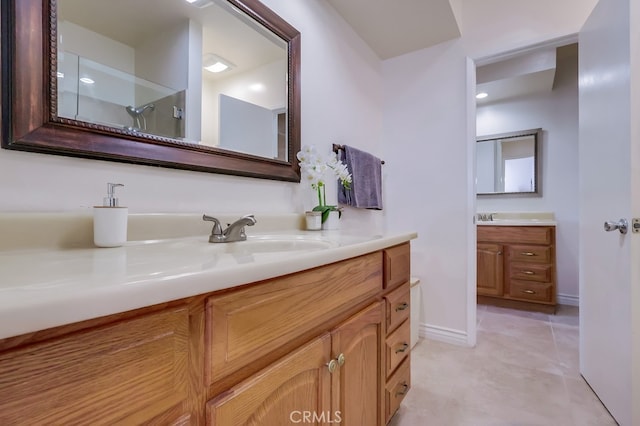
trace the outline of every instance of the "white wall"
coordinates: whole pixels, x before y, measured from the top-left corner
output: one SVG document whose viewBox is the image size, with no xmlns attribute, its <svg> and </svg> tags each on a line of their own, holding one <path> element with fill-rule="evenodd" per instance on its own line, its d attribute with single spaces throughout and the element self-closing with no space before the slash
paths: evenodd
<svg viewBox="0 0 640 426">
<path fill-rule="evenodd" d="M 466 58 L 462 44 L 459 40 L 444 43 L 432 48 L 385 61 L 383 70 L 385 77 L 385 126 L 384 130 L 387 183 L 387 226 L 391 229 L 408 229 L 417 231 L 420 237 L 412 243 L 412 273 L 421 278 L 425 308 L 423 320 L 426 324 L 458 331 L 462 341 L 466 341 L 467 249 L 468 240 L 466 224 L 472 216 L 466 196 L 468 171 L 466 161 L 468 148 L 466 122 Z"/>
<path fill-rule="evenodd" d="M 59 38 L 62 49 L 66 52 L 70 52 L 99 63 L 105 64 L 129 74 L 134 74 L 135 66 L 135 53 L 132 47 L 121 43 L 68 21 L 60 21 L 59 26 Z"/>
<path fill-rule="evenodd" d="M 102 201 L 107 182 L 121 182 L 127 186 L 120 192 L 120 201 L 133 212 L 166 212 L 253 213 L 263 213 L 302 212 L 312 190 L 298 184 L 109 162 L 12 151 L 1 149 L 0 157 L 0 211 L 70 211 L 87 208 Z M 381 150 L 382 88 L 380 62 L 373 53 L 324 0 L 307 0 L 303 2 L 291 2 L 287 0 L 265 0 L 264 3 L 302 32 L 302 144 L 314 144 L 321 150 L 330 151 L 332 142 L 349 143 L 379 154 Z M 381 212 L 349 211 L 344 217 L 343 226 L 366 227 L 375 230 L 382 226 Z M 333 64 L 329 70 L 325 64 Z"/>
<path fill-rule="evenodd" d="M 469 81 L 466 58 L 481 58 L 576 33 L 598 0 L 566 0 L 560 6 L 556 0 L 531 1 L 523 0 L 455 0 L 453 6 L 462 34 L 461 39 L 387 60 L 383 64 L 385 118 L 383 156 L 390 160 L 384 169 L 388 175 L 386 187 L 388 193 L 386 218 L 389 228 L 403 228 L 417 230 L 420 238 L 412 243 L 412 273 L 420 277 L 423 284 L 424 330 L 433 337 L 474 344 L 474 321 L 469 320 L 472 314 L 473 298 L 467 299 L 467 293 L 476 291 L 472 288 L 475 271 L 470 246 L 475 245 L 475 227 L 470 225 L 475 207 L 474 201 L 468 196 L 470 173 L 474 173 L 470 160 L 475 158 L 473 123 L 468 124 L 468 115 L 476 113 L 468 104 L 474 100 L 464 91 Z"/>
<path fill-rule="evenodd" d="M 577 301 L 578 293 L 578 193 L 578 103 L 577 48 L 572 55 L 558 58 L 556 77 L 553 91 L 534 95 L 525 96 L 515 99 L 477 107 L 477 131 L 480 136 L 542 127 L 542 196 L 532 197 L 483 196 L 478 199 L 477 208 L 479 212 L 511 211 L 551 211 L 555 213 L 557 221 L 556 250 L 558 269 L 558 293 L 564 301 Z"/>
<path fill-rule="evenodd" d="M 220 115 L 219 106 L 220 102 L 219 97 L 220 93 L 272 110 L 286 108 L 287 104 L 287 94 L 286 81 L 282 78 L 287 72 L 287 60 L 280 60 L 240 74 L 236 74 L 224 79 L 217 79 L 209 78 L 206 73 L 203 79 L 202 114 L 204 118 L 202 129 L 202 143 L 208 145 L 215 146 L 219 145 L 219 119 Z M 263 90 L 252 89 L 253 84 L 262 84 Z"/>
</svg>

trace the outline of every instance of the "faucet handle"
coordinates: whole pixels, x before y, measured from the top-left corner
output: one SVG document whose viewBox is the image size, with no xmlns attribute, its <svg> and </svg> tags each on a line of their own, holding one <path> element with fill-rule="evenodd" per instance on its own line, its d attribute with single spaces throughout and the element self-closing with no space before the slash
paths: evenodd
<svg viewBox="0 0 640 426">
<path fill-rule="evenodd" d="M 203 214 L 203 220 L 205 221 L 209 221 L 214 222 L 214 224 L 212 230 L 211 236 L 220 236 L 223 234 L 222 227 L 218 219 L 214 217 Z"/>
</svg>

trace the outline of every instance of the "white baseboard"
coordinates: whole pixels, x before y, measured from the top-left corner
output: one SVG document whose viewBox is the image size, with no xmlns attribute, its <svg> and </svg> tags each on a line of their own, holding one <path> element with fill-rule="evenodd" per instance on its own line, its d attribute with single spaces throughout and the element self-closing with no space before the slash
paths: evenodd
<svg viewBox="0 0 640 426">
<path fill-rule="evenodd" d="M 557 303 L 562 305 L 579 306 L 579 296 L 570 295 L 562 294 L 557 294 Z"/>
<path fill-rule="evenodd" d="M 419 327 L 419 333 L 420 337 L 431 339 L 461 346 L 469 346 L 467 338 L 468 338 L 467 333 L 464 331 L 431 325 L 421 323 Z"/>
</svg>

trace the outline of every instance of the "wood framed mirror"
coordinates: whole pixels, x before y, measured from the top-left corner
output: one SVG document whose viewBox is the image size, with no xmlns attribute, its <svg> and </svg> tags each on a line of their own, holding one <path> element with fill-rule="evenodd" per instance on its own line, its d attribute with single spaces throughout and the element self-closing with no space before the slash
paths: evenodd
<svg viewBox="0 0 640 426">
<path fill-rule="evenodd" d="M 206 26 L 197 20 L 215 9 L 224 9 L 267 41 L 280 45 L 284 53 L 280 66 L 283 72 L 281 101 L 266 108 L 220 93 L 214 94 L 215 101 L 232 111 L 249 108 L 273 115 L 272 125 L 278 135 L 265 137 L 274 147 L 264 152 L 252 152 L 241 144 L 237 147 L 201 139 L 198 126 L 193 126 L 195 138 L 185 129 L 190 121 L 208 123 L 233 114 L 221 111 L 214 113 L 204 107 L 199 112 L 192 106 L 204 104 L 195 91 L 189 94 L 188 89 L 196 84 L 186 84 L 170 93 L 161 91 L 167 86 L 122 70 L 62 49 L 61 35 L 62 31 L 73 32 L 61 24 L 59 13 L 73 8 L 62 9 L 62 2 L 76 3 L 72 6 L 101 3 L 113 9 L 127 1 L 99 2 L 68 0 L 3 0 L 1 13 L 2 41 L 2 148 L 149 165 L 295 182 L 301 180 L 296 154 L 300 148 L 300 33 L 293 27 L 257 0 L 198 0 L 194 2 L 170 0 L 183 8 L 201 7 L 186 18 L 198 29 Z M 116 75 L 120 80 L 132 82 L 136 94 L 127 93 L 124 101 L 107 98 L 120 90 L 112 86 L 89 99 L 91 107 L 99 106 L 99 113 L 92 115 L 85 111 L 68 113 L 68 105 L 79 105 L 88 98 L 82 91 L 82 69 L 99 69 L 113 81 Z M 203 54 L 190 54 L 188 75 L 204 76 L 206 63 L 210 59 L 206 40 L 201 39 L 195 51 Z M 255 129 L 258 120 L 253 117 L 235 119 L 240 128 Z M 80 81 L 71 101 L 65 84 L 69 77 Z M 166 123 L 170 120 L 177 123 L 169 133 L 165 130 L 152 130 L 152 123 Z M 157 1 L 146 10 L 161 9 L 160 5 L 168 1 Z M 164 106 L 168 115 L 158 118 L 153 118 Z M 87 34 L 108 38 L 92 28 Z M 108 22 L 102 11 L 95 11 L 101 21 Z M 107 106 L 118 111 L 109 117 Z M 149 91 L 158 87 L 158 94 L 149 96 Z M 174 99 L 181 97 L 187 99 L 185 103 Z M 76 61 L 69 67 L 69 56 Z M 119 10 L 120 16 L 126 16 L 127 12 Z M 88 48 L 88 52 L 105 49 Z M 165 30 L 156 26 L 156 33 Z M 192 24 L 187 30 L 194 33 Z M 143 68 L 138 60 L 136 68 Z M 238 41 L 247 37 L 237 36 Z M 157 66 L 148 69 L 164 69 Z"/>
</svg>

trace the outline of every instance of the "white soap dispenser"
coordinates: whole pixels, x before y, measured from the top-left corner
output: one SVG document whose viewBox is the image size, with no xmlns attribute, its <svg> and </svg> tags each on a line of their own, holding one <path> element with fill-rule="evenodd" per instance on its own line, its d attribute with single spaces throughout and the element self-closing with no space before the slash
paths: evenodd
<svg viewBox="0 0 640 426">
<path fill-rule="evenodd" d="M 125 186 L 121 184 L 107 183 L 107 197 L 103 198 L 103 206 L 94 206 L 93 210 L 94 240 L 94 244 L 99 247 L 115 247 L 122 246 L 127 240 L 127 231 L 128 207 L 119 207 L 118 200 L 115 196 L 115 188 Z"/>
</svg>

